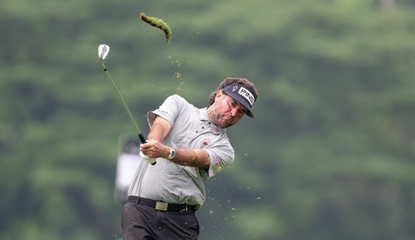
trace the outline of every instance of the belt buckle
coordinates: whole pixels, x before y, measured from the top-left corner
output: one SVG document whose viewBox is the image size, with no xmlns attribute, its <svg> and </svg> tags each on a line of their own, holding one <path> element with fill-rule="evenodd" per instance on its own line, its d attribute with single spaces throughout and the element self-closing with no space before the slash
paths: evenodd
<svg viewBox="0 0 415 240">
<path fill-rule="evenodd" d="M 155 209 L 158 210 L 163 211 L 167 211 L 168 209 L 168 203 L 162 202 L 156 202 L 156 205 Z"/>
</svg>

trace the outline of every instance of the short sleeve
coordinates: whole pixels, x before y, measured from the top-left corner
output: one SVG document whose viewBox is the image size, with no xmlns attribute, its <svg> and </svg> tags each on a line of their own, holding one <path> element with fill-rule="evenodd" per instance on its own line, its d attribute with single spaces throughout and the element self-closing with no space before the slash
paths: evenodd
<svg viewBox="0 0 415 240">
<path fill-rule="evenodd" d="M 210 160 L 210 165 L 208 173 L 210 178 L 216 174 L 216 173 L 230 166 L 233 162 L 235 157 L 234 152 L 234 150 L 231 145 L 226 134 L 222 134 L 219 140 L 216 141 L 208 147 L 209 148 L 203 149 L 208 153 Z"/>
<path fill-rule="evenodd" d="M 148 123 L 151 129 L 151 127 L 157 115 L 163 118 L 169 122 L 171 126 L 173 126 L 176 119 L 182 109 L 182 105 L 186 102 L 183 98 L 176 94 L 168 97 L 159 108 L 153 111 L 148 112 L 147 117 Z"/>
</svg>

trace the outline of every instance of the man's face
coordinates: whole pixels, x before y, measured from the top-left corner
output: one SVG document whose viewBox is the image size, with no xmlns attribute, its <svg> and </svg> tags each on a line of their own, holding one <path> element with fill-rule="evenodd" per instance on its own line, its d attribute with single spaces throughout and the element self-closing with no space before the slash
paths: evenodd
<svg viewBox="0 0 415 240">
<path fill-rule="evenodd" d="M 231 97 L 222 93 L 220 90 L 215 97 L 215 103 L 211 106 L 209 110 L 212 110 L 210 116 L 212 123 L 219 127 L 223 128 L 227 128 L 235 124 L 247 113 L 247 109 L 241 104 L 237 101 Z"/>
</svg>

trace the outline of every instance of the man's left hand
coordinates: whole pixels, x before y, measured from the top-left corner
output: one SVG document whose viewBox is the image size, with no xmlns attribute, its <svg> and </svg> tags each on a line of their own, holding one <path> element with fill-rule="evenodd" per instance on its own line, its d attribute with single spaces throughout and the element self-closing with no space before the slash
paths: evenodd
<svg viewBox="0 0 415 240">
<path fill-rule="evenodd" d="M 140 155 L 142 159 L 150 164 L 152 164 L 152 165 L 156 162 L 156 158 L 151 158 L 143 154 L 143 152 L 140 152 Z"/>
</svg>

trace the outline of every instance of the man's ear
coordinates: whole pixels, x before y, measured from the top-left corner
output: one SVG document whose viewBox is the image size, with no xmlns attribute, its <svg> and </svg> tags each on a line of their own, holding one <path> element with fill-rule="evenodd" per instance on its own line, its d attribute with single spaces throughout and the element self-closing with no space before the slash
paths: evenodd
<svg viewBox="0 0 415 240">
<path fill-rule="evenodd" d="M 217 102 L 222 96 L 223 94 L 221 89 L 220 91 L 218 91 L 215 97 L 215 102 Z"/>
</svg>

